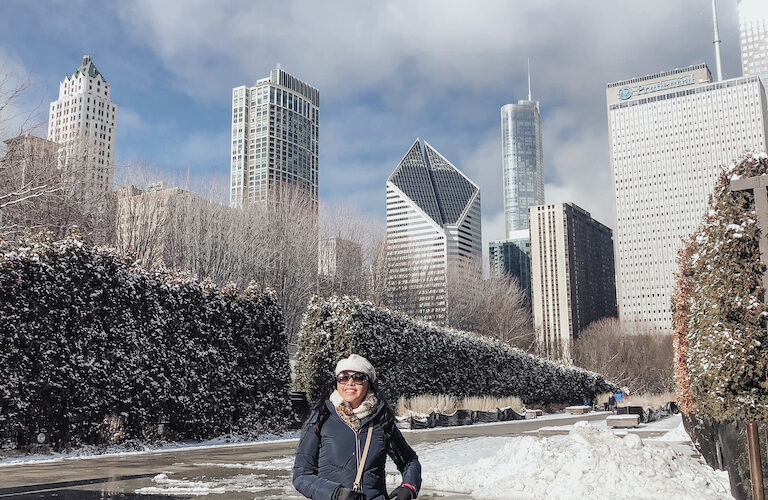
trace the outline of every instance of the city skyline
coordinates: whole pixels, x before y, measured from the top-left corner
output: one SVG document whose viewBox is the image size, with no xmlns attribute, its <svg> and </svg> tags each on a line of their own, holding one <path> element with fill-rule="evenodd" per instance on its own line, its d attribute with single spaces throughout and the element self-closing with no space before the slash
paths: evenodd
<svg viewBox="0 0 768 500">
<path fill-rule="evenodd" d="M 59 28 L 44 30 L 35 41 L 21 35 L 36 26 L 52 27 L 44 8 L 22 9 L 22 5 L 11 2 L 0 8 L 7 13 L 0 40 L 0 61 L 36 81 L 35 96 L 49 103 L 54 97 L 53 88 L 84 53 L 90 53 L 113 84 L 114 99 L 121 104 L 121 136 L 117 142 L 117 164 L 140 160 L 170 172 L 191 171 L 193 177 L 210 177 L 228 184 L 231 89 L 243 83 L 252 84 L 278 63 L 318 88 L 324 95 L 323 131 L 320 135 L 320 163 L 329 167 L 320 184 L 320 198 L 332 202 L 349 201 L 383 221 L 383 193 L 380 186 L 399 153 L 399 144 L 417 135 L 430 136 L 434 145 L 461 166 L 483 189 L 484 242 L 504 237 L 502 194 L 497 185 L 502 166 L 497 108 L 526 93 L 525 59 L 530 56 L 535 69 L 536 98 L 548 104 L 543 110 L 544 142 L 548 144 L 544 165 L 548 202 L 572 201 L 589 210 L 601 222 L 613 224 L 605 113 L 600 93 L 606 81 L 704 61 L 712 64 L 710 5 L 660 5 L 655 9 L 626 8 L 614 12 L 608 3 L 581 10 L 548 5 L 512 7 L 491 3 L 487 12 L 469 20 L 459 37 L 439 25 L 463 20 L 460 4 L 446 5 L 426 37 L 392 44 L 391 31 L 401 19 L 402 5 L 366 13 L 351 9 L 356 15 L 381 17 L 380 23 L 351 40 L 368 49 L 364 55 L 350 48 L 350 39 L 333 33 L 333 23 L 321 22 L 328 16 L 341 14 L 331 6 L 312 28 L 309 22 L 321 12 L 281 14 L 268 8 L 241 9 L 245 20 L 264 14 L 251 33 L 240 33 L 243 20 L 226 30 L 234 5 L 212 14 L 203 8 L 183 9 L 177 4 L 154 5 L 130 2 L 120 7 L 91 6 L 86 16 L 82 9 L 62 9 L 56 22 L 84 18 L 97 20 L 87 38 Z M 740 75 L 736 4 L 719 2 L 725 77 Z M 496 18 L 545 17 L 559 33 L 533 38 L 523 22 L 517 36 L 504 33 Z M 264 27 L 269 20 L 291 27 L 311 29 L 318 48 L 307 47 L 305 41 L 285 42 Z M 414 48 L 427 67 L 410 71 L 407 85 L 397 78 Z M 231 50 L 235 40 L 266 46 L 245 59 Z M 168 21 L 177 18 L 179 27 L 207 16 L 198 33 L 169 26 Z M 628 24 L 650 28 L 631 41 L 626 35 Z M 564 35 L 582 42 L 574 46 L 563 44 Z M 208 36 L 215 29 L 223 32 L 219 41 Z M 586 25 L 579 29 L 572 20 L 584 18 Z M 415 18 L 430 7 L 418 6 Z M 331 52 L 335 57 L 318 56 L 320 51 Z M 606 25 L 604 19 L 613 19 L 616 27 Z"/>
</svg>

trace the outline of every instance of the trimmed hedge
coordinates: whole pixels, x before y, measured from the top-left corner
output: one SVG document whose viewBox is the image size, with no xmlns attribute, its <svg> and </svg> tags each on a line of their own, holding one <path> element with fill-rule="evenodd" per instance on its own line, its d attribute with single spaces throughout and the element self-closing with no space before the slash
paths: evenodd
<svg viewBox="0 0 768 500">
<path fill-rule="evenodd" d="M 334 387 L 333 371 L 337 360 L 354 352 L 368 358 L 376 368 L 380 386 L 390 401 L 396 401 L 400 396 L 411 397 L 423 394 L 445 394 L 457 397 L 478 396 L 508 397 L 517 395 L 527 404 L 561 404 L 582 403 L 584 397 L 594 398 L 596 394 L 618 390 L 616 386 L 597 374 L 579 368 L 562 365 L 533 356 L 499 341 L 417 320 L 400 313 L 349 297 L 316 297 L 310 302 L 302 323 L 296 365 L 296 385 L 314 402 L 326 397 Z"/>
<path fill-rule="evenodd" d="M 733 179 L 768 175 L 768 155 L 746 155 L 722 172 L 709 203 L 709 209 L 701 224 L 682 253 L 680 264 L 690 277 L 678 277 L 677 289 L 687 292 L 678 294 L 675 310 L 682 315 L 677 330 L 686 337 L 677 344 L 677 356 L 686 363 L 678 382 L 685 395 L 685 383 L 689 385 L 693 401 L 682 408 L 687 412 L 696 411 L 697 418 L 710 419 L 716 422 L 739 420 L 768 420 L 768 305 L 765 301 L 762 277 L 765 267 L 760 258 L 759 245 L 760 231 L 757 219 L 754 196 L 751 191 L 729 191 L 729 183 Z"/>
<path fill-rule="evenodd" d="M 165 428 L 164 437 L 205 439 L 230 432 L 254 433 L 282 428 L 289 418 L 290 370 L 282 316 L 274 293 L 252 284 L 240 292 L 233 285 L 220 289 L 208 281 L 201 282 L 187 273 L 163 271 L 147 272 L 118 256 L 114 250 L 86 246 L 74 236 L 60 242 L 50 242 L 50 235 L 39 235 L 16 244 L 0 241 L 0 431 L 19 435 L 22 444 L 44 428 L 52 446 L 59 449 L 86 443 L 117 442 L 128 439 L 151 440 L 159 438 L 158 427 Z"/>
</svg>

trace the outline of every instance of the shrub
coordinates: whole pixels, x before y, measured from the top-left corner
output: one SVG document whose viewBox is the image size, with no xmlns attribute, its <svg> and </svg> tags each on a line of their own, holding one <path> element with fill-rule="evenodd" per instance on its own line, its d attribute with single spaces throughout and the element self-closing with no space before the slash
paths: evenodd
<svg viewBox="0 0 768 500">
<path fill-rule="evenodd" d="M 273 293 L 252 284 L 240 292 L 233 285 L 220 289 L 208 281 L 201 282 L 186 273 L 163 270 L 148 272 L 136 267 L 109 249 L 86 246 L 74 236 L 56 243 L 45 234 L 16 243 L 0 242 L 0 374 L 0 428 L 29 435 L 44 428 L 56 448 L 114 439 L 116 428 L 123 439 L 156 439 L 160 422 L 177 435 L 203 439 L 232 431 L 247 432 L 278 428 L 287 420 L 290 373 L 282 316 Z"/>
<path fill-rule="evenodd" d="M 685 343 L 678 342 L 678 355 L 685 354 L 688 373 L 687 377 L 696 412 L 715 421 L 768 419 L 768 338 L 766 318 L 768 314 L 762 283 L 764 264 L 760 261 L 759 246 L 760 231 L 758 226 L 754 194 L 750 191 L 729 191 L 729 184 L 732 179 L 765 175 L 768 171 L 768 157 L 764 154 L 745 156 L 721 174 L 709 203 L 709 210 L 689 244 L 689 257 L 681 253 L 681 264 L 690 268 L 689 277 L 678 278 L 678 301 L 674 306 L 683 314 L 687 314 L 687 321 L 675 327 L 685 335 Z M 679 370 L 678 383 L 686 383 L 684 370 Z M 691 279 L 690 286 L 683 290 L 685 279 Z"/>
<path fill-rule="evenodd" d="M 303 319 L 296 364 L 296 385 L 307 394 L 312 402 L 327 397 L 333 387 L 333 371 L 337 360 L 354 352 L 367 357 L 376 368 L 380 386 L 392 403 L 401 396 L 410 397 L 426 394 L 442 394 L 458 398 L 470 396 L 519 397 L 527 404 L 565 403 L 582 402 L 583 398 L 617 388 L 600 375 L 575 367 L 565 366 L 535 357 L 500 341 L 419 321 L 400 313 L 349 297 L 313 297 Z"/>
</svg>

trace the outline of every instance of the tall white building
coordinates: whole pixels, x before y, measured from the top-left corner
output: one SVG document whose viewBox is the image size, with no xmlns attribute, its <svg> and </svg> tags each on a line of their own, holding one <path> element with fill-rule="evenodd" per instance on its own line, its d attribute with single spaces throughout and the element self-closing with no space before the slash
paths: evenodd
<svg viewBox="0 0 768 500">
<path fill-rule="evenodd" d="M 530 208 L 532 308 L 537 341 L 541 354 L 549 358 L 572 362 L 572 340 L 578 337 L 579 332 L 591 323 L 603 318 L 616 316 L 616 304 L 613 239 L 611 230 L 591 217 L 588 212 L 571 203 L 560 203 Z"/>
<path fill-rule="evenodd" d="M 739 20 L 739 35 L 743 76 L 760 76 L 764 88 L 768 88 L 768 2 L 764 0 L 739 0 L 738 4 Z"/>
<path fill-rule="evenodd" d="M 448 306 L 446 296 L 449 274 L 473 271 L 466 264 L 473 258 L 479 258 L 482 252 L 480 191 L 478 186 L 425 141 L 423 149 L 418 138 L 386 181 L 387 232 L 387 297 L 390 304 L 399 309 L 438 322 L 445 322 Z"/>
<path fill-rule="evenodd" d="M 61 152 L 60 163 L 67 168 L 71 169 L 76 181 L 84 186 L 84 190 L 111 191 L 113 187 L 116 129 L 117 105 L 111 101 L 111 86 L 94 65 L 89 55 L 84 55 L 81 65 L 60 83 L 59 98 L 50 104 L 48 127 L 48 139 L 64 146 Z"/>
<path fill-rule="evenodd" d="M 766 100 L 764 88 L 756 76 L 713 82 L 707 65 L 701 64 L 684 68 L 608 84 L 606 93 L 616 221 L 615 232 L 618 306 L 621 319 L 641 322 L 650 326 L 672 329 L 671 303 L 677 252 L 683 240 L 691 235 L 700 223 L 718 175 L 729 163 L 748 150 L 766 151 Z"/>
<path fill-rule="evenodd" d="M 237 207 L 257 202 L 276 201 L 286 189 L 297 189 L 306 194 L 316 210 L 318 201 L 318 177 L 319 91 L 313 87 L 278 68 L 271 71 L 268 77 L 258 80 L 255 85 L 235 87 L 232 93 L 232 109 L 230 205 Z"/>
</svg>

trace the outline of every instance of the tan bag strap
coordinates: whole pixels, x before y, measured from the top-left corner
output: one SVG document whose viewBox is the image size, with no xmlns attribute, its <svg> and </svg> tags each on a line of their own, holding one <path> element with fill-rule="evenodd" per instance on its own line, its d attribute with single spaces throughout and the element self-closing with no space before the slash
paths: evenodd
<svg viewBox="0 0 768 500">
<path fill-rule="evenodd" d="M 357 474 L 355 479 L 353 491 L 359 492 L 362 475 L 365 467 L 365 463 L 368 452 L 373 431 L 373 425 L 369 425 L 366 441 L 360 462 L 358 466 Z"/>
</svg>

